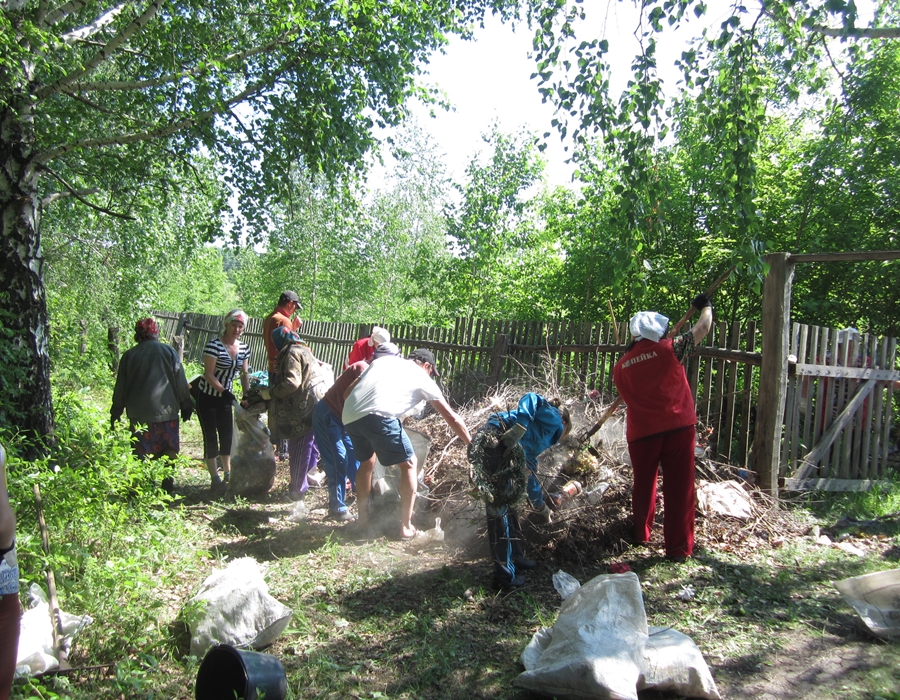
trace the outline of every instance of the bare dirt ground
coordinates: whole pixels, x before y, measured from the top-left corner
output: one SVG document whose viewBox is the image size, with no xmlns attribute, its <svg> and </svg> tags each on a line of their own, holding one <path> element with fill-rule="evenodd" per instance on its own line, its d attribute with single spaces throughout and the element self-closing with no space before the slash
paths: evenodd
<svg viewBox="0 0 900 700">
<path fill-rule="evenodd" d="M 432 438 L 424 476 L 430 494 L 417 502 L 415 522 L 420 529 L 431 529 L 439 516 L 446 536 L 441 548 L 424 548 L 395 541 L 397 521 L 390 496 L 380 502 L 379 511 L 385 514 L 383 527 L 368 536 L 389 540 L 388 554 L 375 557 L 351 526 L 326 522 L 327 502 L 324 489 L 311 489 L 306 503 L 310 513 L 301 529 L 284 517 L 294 506 L 287 498 L 287 462 L 280 462 L 275 487 L 263 497 L 251 499 L 249 507 L 233 508 L 227 497 L 219 502 L 224 512 L 217 524 L 220 550 L 232 557 L 250 555 L 262 560 L 290 557 L 316 550 L 330 535 L 347 548 L 356 547 L 365 566 L 386 568 L 405 575 L 394 578 L 393 585 L 340 601 L 360 615 L 427 605 L 429 587 L 438 586 L 445 567 L 468 571 L 476 585 L 490 587 L 491 573 L 481 508 L 470 498 L 465 449 L 436 414 L 410 424 Z M 558 515 L 551 526 L 538 527 L 524 520 L 530 555 L 539 561 L 539 569 L 530 573 L 525 593 L 552 609 L 560 603 L 550 577 L 560 568 L 584 582 L 597 575 L 610 572 L 612 564 L 624 564 L 651 583 L 644 591 L 648 622 L 674 615 L 672 588 L 687 584 L 699 588 L 741 575 L 740 560 L 761 557 L 796 538 L 809 537 L 809 525 L 757 497 L 757 511 L 749 521 L 714 515 L 697 518 L 698 551 L 693 564 L 671 565 L 662 558 L 661 519 L 650 547 L 633 549 L 627 543 L 630 526 L 630 470 L 623 460 L 624 447 L 613 427 L 602 432 L 601 458 L 589 471 L 576 474 L 590 488 L 602 477 L 610 486 L 597 506 L 579 498 Z M 746 591 L 722 585 L 721 609 L 690 634 L 703 651 L 723 698 L 734 700 L 877 698 L 859 688 L 900 686 L 898 645 L 887 645 L 870 636 L 855 613 L 833 589 L 827 597 L 797 589 L 791 600 L 819 612 L 798 628 L 773 630 L 767 643 L 751 652 L 729 653 L 729 638 L 742 635 L 742 621 L 770 615 L 776 620 L 789 613 L 783 602 L 773 602 L 770 609 L 750 606 L 741 598 L 765 591 L 765 581 L 749 580 Z M 522 595 L 510 594 L 477 603 L 471 630 L 463 627 L 455 633 L 472 635 L 473 641 L 492 631 L 497 635 L 522 614 Z M 887 537 L 874 537 L 862 532 L 843 540 L 894 569 L 900 556 Z M 529 639 L 523 634 L 508 644 L 479 652 L 495 656 L 497 665 L 519 664 L 515 659 Z M 540 467 L 549 488 L 570 478 L 557 472 L 572 450 L 569 444 Z M 730 467 L 700 460 L 697 477 L 720 481 L 734 477 Z M 467 406 L 461 414 L 469 427 L 481 425 L 497 404 Z M 178 486 L 186 504 L 210 500 L 205 487 Z M 473 687 L 472 697 L 497 697 L 497 690 L 488 679 Z M 355 655 L 377 660 L 391 651 L 377 647 L 358 650 Z M 199 445 L 188 440 L 183 451 L 199 458 Z M 350 650 L 335 648 L 335 661 L 354 655 Z M 589 406 L 581 420 L 587 426 L 596 409 Z M 739 563 L 724 565 L 717 553 L 727 554 Z M 510 696 L 507 686 L 503 697 L 536 697 L 524 692 Z M 673 697 L 651 692 L 641 694 L 642 698 Z M 825 567 L 823 577 L 832 577 L 835 571 Z"/>
</svg>

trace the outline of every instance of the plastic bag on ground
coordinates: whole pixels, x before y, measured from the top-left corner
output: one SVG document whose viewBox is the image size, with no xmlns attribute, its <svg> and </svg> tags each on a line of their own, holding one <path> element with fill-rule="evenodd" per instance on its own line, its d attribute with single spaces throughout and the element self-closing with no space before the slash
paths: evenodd
<svg viewBox="0 0 900 700">
<path fill-rule="evenodd" d="M 598 576 L 582 586 L 562 603 L 556 625 L 538 630 L 519 658 L 526 670 L 513 681 L 513 685 L 558 698 L 598 698 L 618 700 L 637 700 L 637 691 L 651 688 L 675 692 L 684 696 L 718 700 L 720 696 L 702 654 L 690 638 L 673 630 L 648 627 L 638 577 L 633 572 Z"/>
<path fill-rule="evenodd" d="M 235 423 L 230 490 L 235 494 L 250 495 L 267 493 L 273 487 L 276 474 L 276 464 L 273 447 L 269 437 L 269 432 L 258 416 L 244 409 L 239 405 L 234 405 L 234 419 Z"/>
<path fill-rule="evenodd" d="M 637 575 L 630 573 L 598 576 L 579 588 L 564 601 L 550 635 L 550 642 L 540 655 L 536 666 L 520 674 L 513 682 L 515 686 L 562 698 L 610 698 L 616 700 L 637 700 L 637 686 L 641 671 L 642 652 L 648 636 L 648 628 Z"/>
<path fill-rule="evenodd" d="M 893 569 L 850 578 L 833 583 L 847 603 L 853 607 L 871 632 L 878 637 L 885 640 L 900 640 L 900 569 Z"/>
<path fill-rule="evenodd" d="M 259 564 L 251 557 L 233 560 L 225 569 L 216 570 L 204 581 L 196 595 L 189 602 L 189 607 L 185 612 L 185 619 L 191 631 L 190 653 L 200 659 L 214 645 L 222 643 L 238 647 L 263 648 L 273 643 L 282 633 L 290 621 L 292 611 L 270 595 Z"/>
<path fill-rule="evenodd" d="M 579 589 L 581 585 L 579 581 L 564 571 L 560 570 L 552 575 L 552 581 L 555 589 L 564 601 L 572 594 Z"/>
<path fill-rule="evenodd" d="M 649 689 L 669 692 L 687 697 L 716 700 L 720 697 L 708 667 L 699 649 L 690 637 L 670 628 L 650 627 L 648 640 L 644 650 L 641 676 L 638 685 L 638 691 Z"/>
<path fill-rule="evenodd" d="M 697 496 L 698 510 L 706 515 L 714 513 L 745 519 L 750 518 L 753 513 L 753 505 L 749 494 L 744 489 L 739 482 L 732 480 L 713 483 L 701 480 L 697 489 Z"/>
<path fill-rule="evenodd" d="M 24 677 L 36 675 L 59 668 L 58 653 L 54 648 L 53 631 L 53 622 L 47 597 L 39 585 L 33 583 L 30 588 L 31 607 L 25 611 L 20 620 L 20 634 L 16 662 L 16 676 Z M 76 634 L 94 620 L 88 615 L 78 616 L 60 610 L 60 617 L 62 625 L 62 637 L 59 642 L 65 651 L 69 649 Z"/>
</svg>

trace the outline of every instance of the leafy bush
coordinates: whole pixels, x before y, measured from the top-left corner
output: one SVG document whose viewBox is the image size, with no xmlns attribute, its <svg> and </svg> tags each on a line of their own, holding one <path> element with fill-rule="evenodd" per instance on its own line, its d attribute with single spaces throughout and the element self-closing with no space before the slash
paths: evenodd
<svg viewBox="0 0 900 700">
<path fill-rule="evenodd" d="M 171 499 L 159 486 L 174 466 L 164 460 L 147 461 L 134 457 L 128 429 L 109 430 L 106 410 L 92 403 L 86 392 L 67 392 L 56 396 L 58 439 L 46 458 L 28 462 L 15 458 L 21 452 L 15 436 L 2 435 L 10 453 L 10 492 L 17 515 L 17 545 L 24 588 L 35 582 L 46 589 L 45 570 L 53 570 L 61 608 L 75 614 L 88 614 L 96 620 L 76 640 L 75 649 L 89 649 L 91 663 L 118 662 L 133 654 L 168 654 L 172 638 L 165 626 L 177 615 L 178 605 L 172 605 L 171 592 L 180 583 L 178 557 L 201 558 L 208 554 L 196 545 L 196 537 L 179 510 L 170 508 Z M 35 486 L 39 489 L 50 546 L 49 555 L 44 552 L 35 504 Z"/>
</svg>

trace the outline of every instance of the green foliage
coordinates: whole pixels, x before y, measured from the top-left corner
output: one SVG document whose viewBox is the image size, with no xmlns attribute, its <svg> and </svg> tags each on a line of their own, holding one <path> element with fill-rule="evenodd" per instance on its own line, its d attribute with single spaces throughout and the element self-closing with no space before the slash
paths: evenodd
<svg viewBox="0 0 900 700">
<path fill-rule="evenodd" d="M 552 265 L 554 255 L 542 236 L 534 216 L 537 201 L 529 191 L 540 181 L 544 165 L 533 138 L 525 133 L 513 136 L 503 134 L 495 123 L 491 134 L 483 136 L 490 150 L 484 165 L 474 156 L 466 171 L 467 183 L 455 186 L 461 196 L 460 203 L 447 205 L 448 232 L 459 258 L 453 277 L 456 309 L 459 316 L 496 317 L 508 314 L 533 318 L 541 314 L 541 304 L 534 305 L 536 295 L 529 287 L 544 270 L 543 260 Z"/>
<path fill-rule="evenodd" d="M 28 379 L 28 368 L 30 357 L 22 331 L 17 329 L 12 313 L 7 310 L 7 293 L 0 290 L 0 428 L 21 425 L 25 418 L 25 414 L 22 408 L 29 394 Z"/>
<path fill-rule="evenodd" d="M 29 462 L 20 460 L 21 445 L 15 436 L 3 436 L 10 452 L 9 481 L 11 499 L 17 514 L 17 544 L 21 575 L 25 587 L 35 582 L 45 588 L 45 569 L 53 569 L 61 605 L 68 613 L 89 614 L 97 621 L 82 632 L 75 644 L 90 650 L 97 663 L 122 661 L 122 653 L 136 648 L 150 653 L 160 642 L 159 625 L 164 625 L 165 599 L 159 595 L 160 588 L 177 584 L 180 572 L 171 568 L 171 558 L 188 556 L 184 563 L 205 555 L 203 550 L 184 552 L 180 540 L 190 537 L 178 511 L 169 510 L 170 497 L 159 488 L 162 479 L 172 473 L 173 465 L 164 460 L 144 461 L 133 456 L 128 430 L 109 431 L 107 406 L 97 407 L 86 393 L 65 392 L 56 396 L 58 441 L 45 458 Z M 50 547 L 49 557 L 43 550 L 33 490 L 39 486 Z"/>
</svg>

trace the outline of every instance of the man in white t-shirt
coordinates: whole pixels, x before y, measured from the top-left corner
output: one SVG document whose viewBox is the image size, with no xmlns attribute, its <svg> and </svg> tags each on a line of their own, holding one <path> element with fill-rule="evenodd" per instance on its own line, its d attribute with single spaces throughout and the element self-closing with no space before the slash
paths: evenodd
<svg viewBox="0 0 900 700">
<path fill-rule="evenodd" d="M 360 464 L 356 479 L 358 503 L 358 526 L 364 529 L 368 524 L 368 511 L 375 457 L 384 465 L 397 465 L 400 471 L 401 521 L 400 538 L 405 541 L 415 537 L 416 530 L 411 521 L 416 491 L 417 464 L 413 448 L 399 418 L 423 400 L 431 403 L 465 445 L 469 444 L 471 437 L 464 423 L 449 405 L 432 377 L 440 377 L 432 351 L 425 349 L 418 349 L 411 352 L 408 359 L 397 356 L 378 357 L 349 389 L 343 409 L 342 420 Z"/>
</svg>

